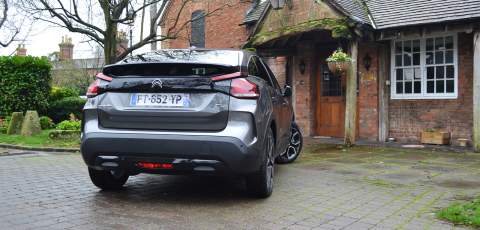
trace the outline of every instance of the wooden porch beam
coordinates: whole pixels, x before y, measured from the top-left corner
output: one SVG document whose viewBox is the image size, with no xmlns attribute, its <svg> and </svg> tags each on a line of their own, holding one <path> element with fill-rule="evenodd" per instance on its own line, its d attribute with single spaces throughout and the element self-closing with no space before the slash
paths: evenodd
<svg viewBox="0 0 480 230">
<path fill-rule="evenodd" d="M 378 57 L 379 65 L 378 76 L 379 92 L 378 96 L 379 100 L 379 108 L 378 112 L 379 120 L 379 130 L 378 139 L 381 143 L 387 141 L 389 134 L 389 111 L 389 88 L 386 83 L 386 82 L 390 80 L 389 69 L 389 46 L 386 44 L 381 44 L 379 47 L 379 59 Z"/>
<path fill-rule="evenodd" d="M 475 152 L 480 152 L 480 31 L 476 31 L 474 35 L 474 49 L 473 72 L 473 127 L 473 144 Z"/>
<path fill-rule="evenodd" d="M 346 96 L 345 119 L 345 132 L 344 145 L 351 146 L 355 144 L 356 138 L 357 101 L 357 83 L 358 73 L 357 69 L 358 49 L 358 41 L 352 40 L 350 44 L 350 53 L 352 60 L 351 66 L 347 74 Z"/>
</svg>

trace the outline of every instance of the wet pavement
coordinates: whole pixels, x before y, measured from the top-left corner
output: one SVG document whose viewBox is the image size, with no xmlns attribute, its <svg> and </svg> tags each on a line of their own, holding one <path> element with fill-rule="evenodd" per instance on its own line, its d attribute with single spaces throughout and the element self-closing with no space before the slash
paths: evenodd
<svg viewBox="0 0 480 230">
<path fill-rule="evenodd" d="M 435 218 L 434 211 L 454 201 L 469 199 L 480 192 L 480 156 L 469 153 L 457 153 L 438 151 L 359 147 L 347 150 L 331 145 L 316 144 L 314 140 L 308 140 L 309 144 L 298 161 L 294 165 L 277 165 L 274 195 L 268 199 L 261 200 L 248 197 L 245 193 L 243 181 L 208 177 L 141 175 L 131 177 L 122 192 L 102 192 L 91 184 L 87 171 L 79 154 L 18 153 L 8 156 L 9 150 L 0 150 L 0 229 L 223 229 L 455 229 L 459 228 Z"/>
</svg>

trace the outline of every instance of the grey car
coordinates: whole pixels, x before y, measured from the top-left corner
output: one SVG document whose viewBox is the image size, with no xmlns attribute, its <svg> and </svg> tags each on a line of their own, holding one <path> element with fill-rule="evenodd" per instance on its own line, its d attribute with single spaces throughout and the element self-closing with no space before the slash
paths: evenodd
<svg viewBox="0 0 480 230">
<path fill-rule="evenodd" d="M 291 102 L 292 89 L 288 86 L 281 89 L 269 67 L 254 52 L 235 50 L 179 49 L 157 51 L 129 57 L 115 64 L 106 66 L 89 88 L 87 93 L 88 99 L 83 112 L 81 147 L 82 156 L 88 167 L 91 180 L 99 188 L 109 190 L 122 188 L 129 177 L 141 173 L 168 174 L 240 175 L 246 179 L 247 191 L 258 197 L 268 197 L 273 191 L 274 163 L 291 163 L 298 157 L 302 146 L 302 137 L 299 129 L 295 123 Z"/>
</svg>

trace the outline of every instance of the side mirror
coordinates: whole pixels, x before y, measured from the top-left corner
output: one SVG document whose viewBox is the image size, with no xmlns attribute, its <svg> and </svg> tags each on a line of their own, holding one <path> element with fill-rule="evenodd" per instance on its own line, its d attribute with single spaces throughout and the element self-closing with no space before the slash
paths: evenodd
<svg viewBox="0 0 480 230">
<path fill-rule="evenodd" d="M 283 96 L 286 97 L 291 97 L 293 93 L 292 91 L 292 87 L 287 85 L 284 87 L 284 89 Z"/>
</svg>

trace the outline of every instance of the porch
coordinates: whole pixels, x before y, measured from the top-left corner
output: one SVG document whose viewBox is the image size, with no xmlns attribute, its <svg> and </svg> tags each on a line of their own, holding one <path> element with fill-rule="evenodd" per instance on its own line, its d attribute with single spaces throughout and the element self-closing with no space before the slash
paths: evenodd
<svg viewBox="0 0 480 230">
<path fill-rule="evenodd" d="M 479 27 L 474 23 L 450 23 L 431 25 L 413 26 L 405 28 L 374 31 L 355 21 L 347 21 L 350 36 L 336 36 L 339 24 L 327 25 L 318 22 L 325 20 L 343 20 L 336 11 L 325 4 L 318 4 L 318 14 L 299 20 L 292 21 L 286 20 L 279 23 L 275 19 L 288 17 L 290 9 L 285 8 L 269 13 L 257 31 L 252 43 L 259 54 L 265 58 L 282 82 L 293 86 L 294 92 L 293 102 L 297 121 L 306 136 L 318 136 L 334 138 L 344 138 L 345 143 L 354 143 L 358 140 L 372 142 L 385 142 L 391 138 L 400 143 L 420 144 L 421 132 L 428 130 L 437 130 L 449 133 L 450 137 L 449 145 L 458 146 L 463 138 L 468 141 L 469 146 L 474 146 L 480 143 L 479 135 L 473 133 L 480 132 L 480 83 L 480 70 L 473 68 L 480 65 L 480 54 L 480 35 L 474 33 Z M 326 66 L 326 59 L 336 48 L 341 48 L 349 53 L 353 59 L 350 71 L 341 75 L 331 73 Z M 311 27 L 298 26 L 308 24 L 312 22 L 318 23 Z M 474 40 L 478 41 L 475 47 Z"/>
</svg>

